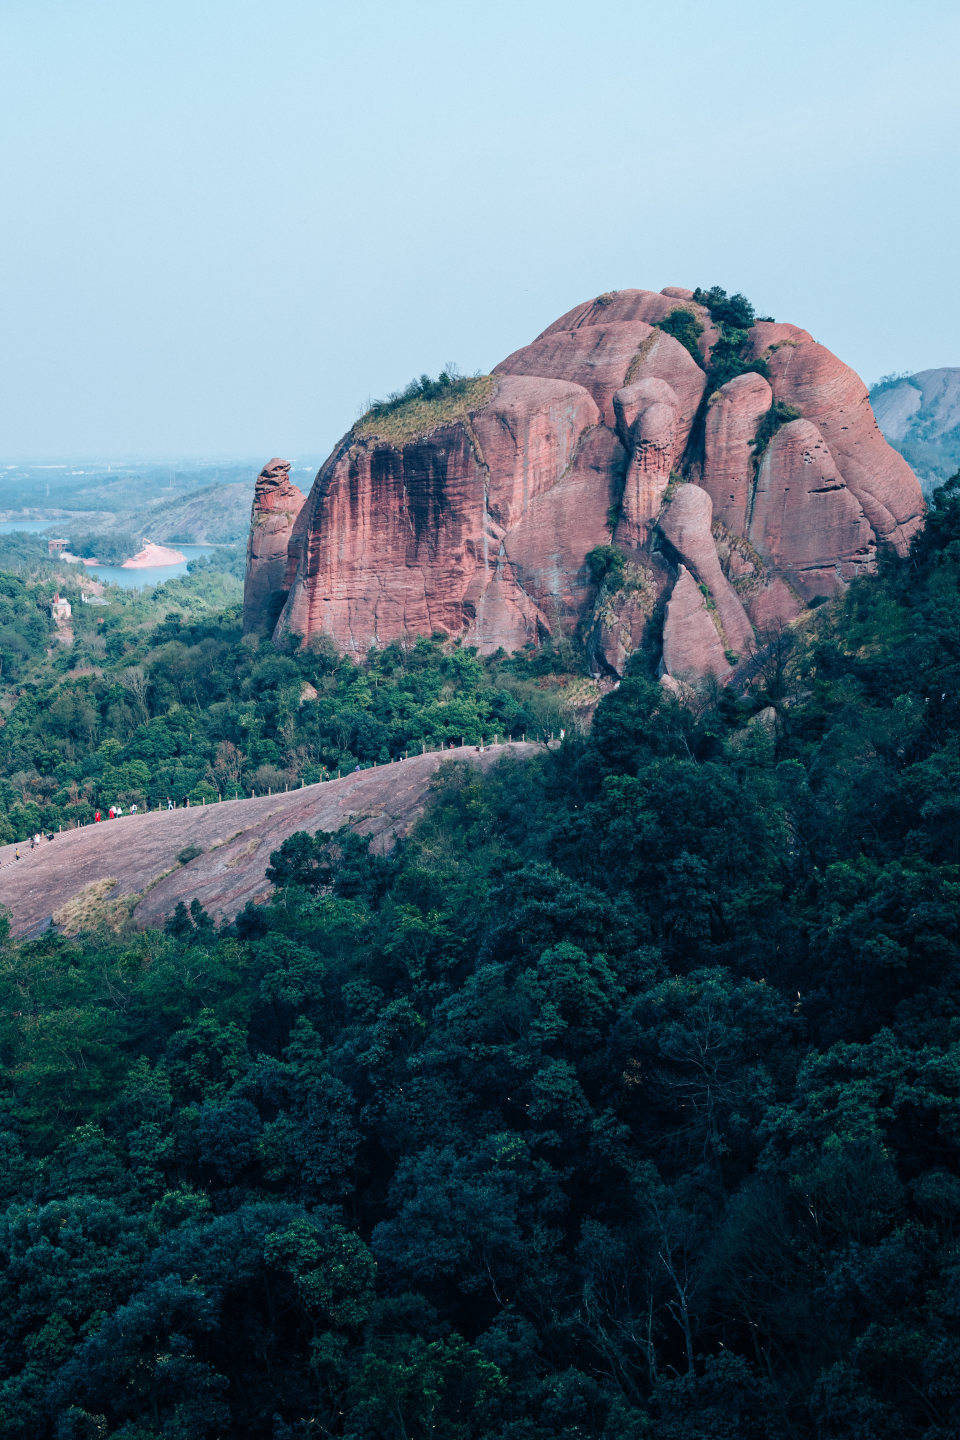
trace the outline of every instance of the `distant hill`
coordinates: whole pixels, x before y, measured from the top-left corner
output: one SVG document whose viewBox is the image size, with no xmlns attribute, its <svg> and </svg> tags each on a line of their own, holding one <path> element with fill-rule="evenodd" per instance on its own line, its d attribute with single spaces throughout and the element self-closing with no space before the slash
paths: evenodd
<svg viewBox="0 0 960 1440">
<path fill-rule="evenodd" d="M 0 507 L 19 513 L 34 509 L 45 514 L 51 511 L 92 512 L 91 523 L 99 523 L 99 517 L 106 513 L 127 512 L 134 503 L 139 513 L 148 505 L 175 500 L 213 487 L 245 482 L 249 476 L 251 488 L 260 462 L 223 461 L 176 465 L 158 462 L 50 464 L 17 463 L 4 466 L 0 474 Z"/>
<path fill-rule="evenodd" d="M 195 543 L 228 543 L 244 540 L 249 528 L 253 486 L 252 479 L 212 485 L 186 495 L 155 503 L 146 509 L 118 517 L 118 526 L 161 537 L 165 540 Z"/>
<path fill-rule="evenodd" d="M 870 399 L 880 428 L 887 440 L 899 449 L 920 478 L 926 493 L 960 469 L 960 367 L 942 367 L 912 374 L 889 376 L 874 385 L 870 392 Z"/>
</svg>

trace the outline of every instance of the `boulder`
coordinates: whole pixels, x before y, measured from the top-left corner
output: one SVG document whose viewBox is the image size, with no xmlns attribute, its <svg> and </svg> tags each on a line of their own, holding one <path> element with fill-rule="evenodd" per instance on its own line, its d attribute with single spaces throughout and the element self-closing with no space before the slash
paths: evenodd
<svg viewBox="0 0 960 1440">
<path fill-rule="evenodd" d="M 703 328 L 701 353 L 704 360 L 708 359 L 711 348 L 719 336 L 719 330 L 713 323 L 707 308 L 693 301 L 693 291 L 679 287 L 667 287 L 659 292 L 636 289 L 625 289 L 604 294 L 573 308 L 547 327 L 541 337 L 556 332 L 594 325 L 642 321 L 652 326 L 658 324 L 679 308 L 688 310 L 694 314 Z"/>
<path fill-rule="evenodd" d="M 711 529 L 712 507 L 710 495 L 696 484 L 688 483 L 677 486 L 659 521 L 660 531 L 691 571 L 698 582 L 706 586 L 719 618 L 725 649 L 740 656 L 752 649 L 754 636 L 749 619 L 734 589 L 722 571 Z"/>
<path fill-rule="evenodd" d="M 681 459 L 686 431 L 679 398 L 673 388 L 664 380 L 647 378 L 621 389 L 613 397 L 618 432 L 629 456 L 621 498 L 616 538 L 619 543 L 637 550 L 646 546 L 651 525 L 657 516 L 674 467 Z"/>
<path fill-rule="evenodd" d="M 645 344 L 651 344 L 655 336 L 654 328 L 642 321 L 626 323 L 604 323 L 578 326 L 569 330 L 551 329 L 529 345 L 511 355 L 494 369 L 494 374 L 545 376 L 571 381 L 589 391 L 598 406 L 604 424 L 614 427 L 613 394 L 626 383 L 631 366 Z"/>
<path fill-rule="evenodd" d="M 802 331 L 771 346 L 766 344 L 771 330 L 788 327 L 754 326 L 753 346 L 758 353 L 764 350 L 774 395 L 796 406 L 804 418 L 814 423 L 830 448 L 847 487 L 858 500 L 877 539 L 891 544 L 899 553 L 905 553 L 911 538 L 922 522 L 924 508 L 918 482 L 906 461 L 885 441 L 871 409 L 867 389 L 856 373 Z"/>
</svg>

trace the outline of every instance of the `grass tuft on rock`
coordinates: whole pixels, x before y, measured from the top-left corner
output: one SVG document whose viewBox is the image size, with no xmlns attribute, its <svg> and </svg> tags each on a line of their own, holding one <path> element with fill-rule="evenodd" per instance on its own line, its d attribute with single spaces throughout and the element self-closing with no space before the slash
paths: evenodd
<svg viewBox="0 0 960 1440">
<path fill-rule="evenodd" d="M 52 922 L 62 934 L 69 936 L 75 936 L 83 932 L 92 932 L 105 929 L 113 933 L 119 933 L 127 923 L 138 898 L 134 895 L 110 896 L 119 883 L 115 877 L 106 877 L 87 885 L 51 914 Z"/>
<path fill-rule="evenodd" d="M 402 390 L 374 403 L 353 427 L 352 435 L 355 440 L 374 438 L 398 444 L 411 440 L 440 426 L 462 419 L 488 401 L 494 392 L 496 385 L 495 377 L 488 375 L 462 376 L 452 369 L 443 371 L 435 380 L 425 374 Z"/>
</svg>

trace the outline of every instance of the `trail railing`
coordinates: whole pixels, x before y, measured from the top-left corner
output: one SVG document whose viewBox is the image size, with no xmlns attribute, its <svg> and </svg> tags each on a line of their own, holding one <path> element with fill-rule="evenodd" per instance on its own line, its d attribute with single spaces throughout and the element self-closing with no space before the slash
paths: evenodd
<svg viewBox="0 0 960 1440">
<path fill-rule="evenodd" d="M 253 799 L 262 799 L 348 778 L 352 775 L 378 769 L 385 769 L 410 759 L 430 754 L 455 753 L 462 751 L 482 754 L 491 749 L 523 743 L 541 744 L 548 747 L 564 740 L 565 731 L 532 734 L 522 733 L 520 739 L 501 737 L 498 731 L 491 740 L 483 738 L 478 741 L 450 741 L 428 748 L 423 741 L 419 750 L 408 747 L 404 752 L 385 761 L 358 762 L 352 769 L 340 768 L 323 779 L 309 782 L 302 778 L 298 784 L 285 784 L 284 789 L 250 790 L 235 786 L 232 793 L 217 792 L 217 799 L 208 801 L 211 805 Z M 130 809 L 112 819 L 127 819 L 153 814 L 205 807 L 208 802 L 204 795 L 198 801 L 188 798 L 172 806 L 164 802 L 139 808 L 132 818 Z M 110 816 L 104 816 L 101 820 L 75 821 L 58 825 L 58 835 L 110 822 Z M 29 838 L 25 841 L 9 842 L 25 849 L 31 846 Z M 41 841 L 53 838 L 52 832 L 41 832 Z"/>
</svg>

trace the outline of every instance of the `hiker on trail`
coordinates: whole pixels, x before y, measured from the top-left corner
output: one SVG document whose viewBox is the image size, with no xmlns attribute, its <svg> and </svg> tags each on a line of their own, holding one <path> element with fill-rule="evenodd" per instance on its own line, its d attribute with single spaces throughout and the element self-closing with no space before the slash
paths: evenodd
<svg viewBox="0 0 960 1440">
<path fill-rule="evenodd" d="M 95 810 L 94 823 L 101 823 L 101 813 L 99 809 Z"/>
<path fill-rule="evenodd" d="M 124 813 L 123 809 L 121 805 L 117 805 L 116 810 L 116 818 L 121 818 Z"/>
<path fill-rule="evenodd" d="M 361 767 L 359 763 L 355 766 L 355 769 L 354 773 L 358 773 L 361 771 Z"/>
<path fill-rule="evenodd" d="M 112 819 L 116 818 L 116 810 L 114 806 L 110 806 L 108 813 L 108 818 L 112 820 Z"/>
<path fill-rule="evenodd" d="M 169 812 L 175 808 L 174 803 L 170 797 L 167 796 L 166 807 Z"/>
<path fill-rule="evenodd" d="M 138 810 L 136 803 L 133 803 L 130 810 L 131 815 L 135 815 Z"/>
<path fill-rule="evenodd" d="M 19 847 L 15 847 L 15 861 L 19 861 L 21 857 Z"/>
<path fill-rule="evenodd" d="M 30 845 L 31 850 L 36 848 L 36 835 L 31 836 Z"/>
</svg>

